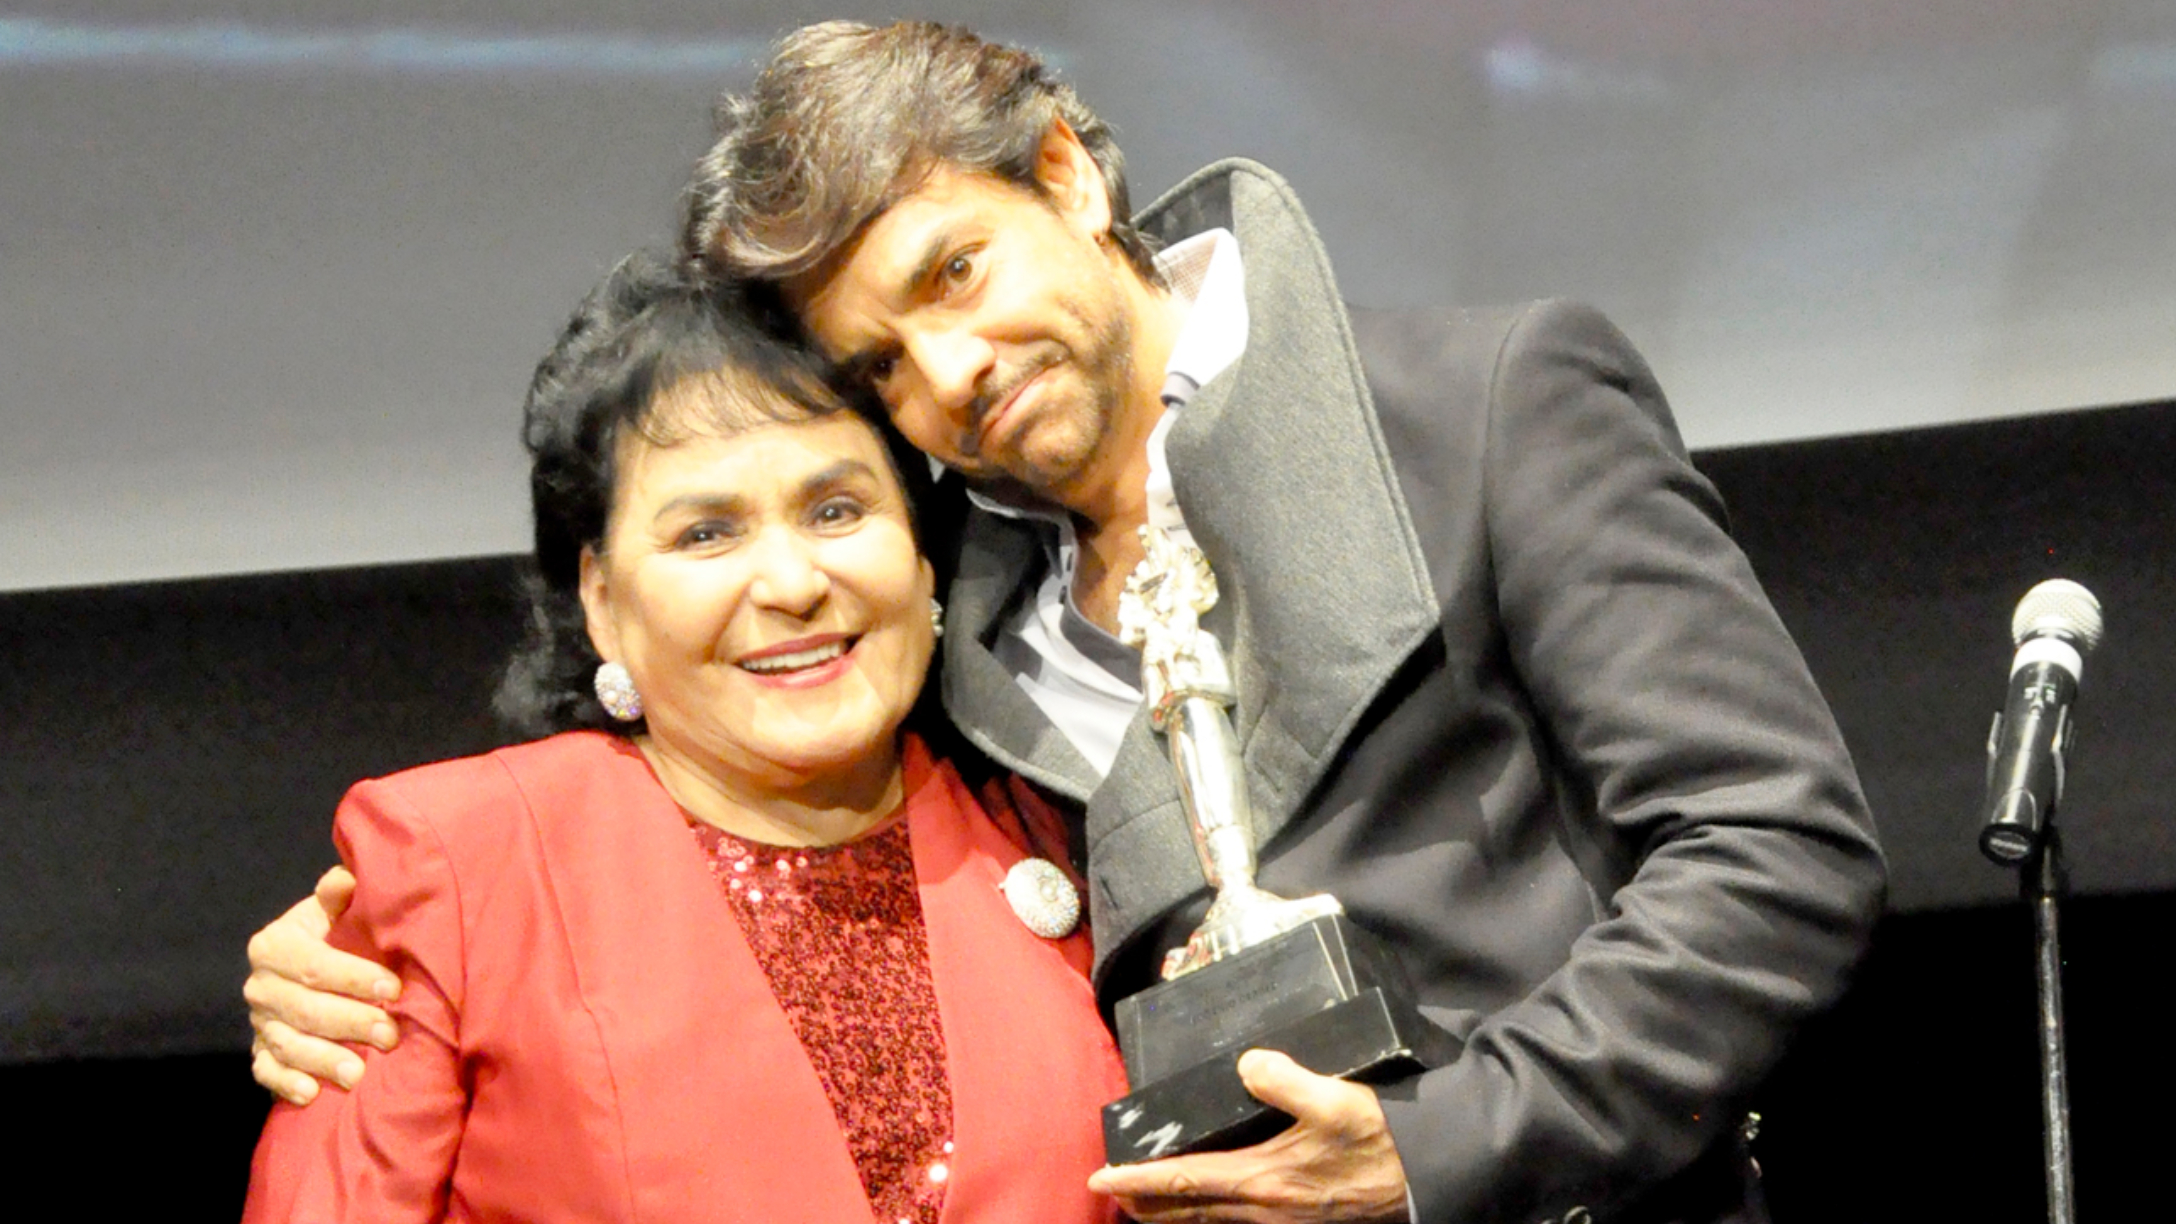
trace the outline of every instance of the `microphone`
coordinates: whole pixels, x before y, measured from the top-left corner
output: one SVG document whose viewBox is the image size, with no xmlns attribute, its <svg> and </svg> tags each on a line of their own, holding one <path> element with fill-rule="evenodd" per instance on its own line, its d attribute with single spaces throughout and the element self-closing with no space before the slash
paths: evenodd
<svg viewBox="0 0 2176 1224">
<path fill-rule="evenodd" d="M 2006 708 L 1996 716 L 1987 741 L 1990 763 L 1981 850 L 1993 861 L 2005 865 L 2021 863 L 2039 849 L 2062 793 L 2067 755 L 2075 734 L 2069 711 L 2076 698 L 2084 657 L 2098 645 L 2104 632 L 2099 601 L 2081 585 L 2064 579 L 2051 579 L 2032 587 L 2018 604 L 2012 620 L 2012 638 L 2019 648 L 2012 662 Z"/>
</svg>

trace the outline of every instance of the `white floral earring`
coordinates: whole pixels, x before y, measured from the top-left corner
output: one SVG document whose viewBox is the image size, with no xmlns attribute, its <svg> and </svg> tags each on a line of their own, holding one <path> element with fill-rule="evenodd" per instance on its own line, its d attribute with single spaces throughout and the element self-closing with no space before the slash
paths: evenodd
<svg viewBox="0 0 2176 1224">
<path fill-rule="evenodd" d="M 643 704 L 630 674 L 622 664 L 617 662 L 606 662 L 599 665 L 594 674 L 593 685 L 597 698 L 609 716 L 620 722 L 633 722 L 643 717 Z"/>
<path fill-rule="evenodd" d="M 932 597 L 930 604 L 930 618 L 934 636 L 941 639 L 944 633 L 944 608 L 940 601 Z"/>
</svg>

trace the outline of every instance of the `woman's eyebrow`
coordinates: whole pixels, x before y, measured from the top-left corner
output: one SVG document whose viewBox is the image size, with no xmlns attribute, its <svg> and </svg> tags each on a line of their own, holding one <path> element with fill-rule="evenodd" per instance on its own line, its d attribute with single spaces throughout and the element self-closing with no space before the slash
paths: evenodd
<svg viewBox="0 0 2176 1224">
<path fill-rule="evenodd" d="M 691 510 L 732 515 L 744 512 L 749 502 L 742 494 L 733 491 L 688 493 L 672 498 L 659 506 L 651 521 L 655 522 L 684 511 Z"/>
<path fill-rule="evenodd" d="M 674 497 L 661 504 L 653 516 L 653 522 L 687 510 L 733 515 L 745 512 L 751 501 L 745 494 L 736 491 L 690 492 Z M 855 478 L 875 478 L 875 470 L 868 464 L 856 458 L 842 458 L 804 477 L 794 489 L 798 498 L 807 499 Z"/>
<path fill-rule="evenodd" d="M 874 478 L 875 472 L 867 463 L 855 458 L 841 458 L 828 466 L 810 475 L 800 483 L 800 492 L 804 497 L 811 496 L 855 477 Z"/>
</svg>

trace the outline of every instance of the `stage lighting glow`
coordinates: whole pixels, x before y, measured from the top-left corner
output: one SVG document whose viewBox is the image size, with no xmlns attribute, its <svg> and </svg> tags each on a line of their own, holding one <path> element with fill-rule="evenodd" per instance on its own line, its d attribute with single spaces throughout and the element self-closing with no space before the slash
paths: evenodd
<svg viewBox="0 0 2176 1224">
<path fill-rule="evenodd" d="M 315 71 L 448 75 L 464 74 L 539 73 L 620 77 L 692 76 L 713 79 L 754 66 L 768 49 L 765 41 L 749 38 L 700 39 L 596 34 L 499 34 L 482 31 L 414 26 L 378 28 L 286 28 L 234 22 L 99 25 L 17 17 L 0 19 L 0 66 L 162 67 L 243 71 L 305 68 Z"/>
</svg>

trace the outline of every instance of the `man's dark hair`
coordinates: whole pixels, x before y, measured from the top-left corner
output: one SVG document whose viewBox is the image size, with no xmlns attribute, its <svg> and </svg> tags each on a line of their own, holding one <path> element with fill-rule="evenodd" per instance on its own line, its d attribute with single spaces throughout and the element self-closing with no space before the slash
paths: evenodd
<svg viewBox="0 0 2176 1224">
<path fill-rule="evenodd" d="M 1144 281 L 1161 285 L 1149 240 L 1134 227 L 1121 154 L 1107 126 L 1032 53 L 984 41 L 963 28 L 904 21 L 880 29 L 848 21 L 805 26 L 784 39 L 747 94 L 721 98 L 716 112 L 720 139 L 698 164 L 684 200 L 683 249 L 719 275 L 773 282 L 808 271 L 839 250 L 940 166 L 989 175 L 1045 196 L 1035 173 L 1041 143 L 1059 119 L 1071 128 L 1102 173 L 1109 193 L 1112 239 Z"/>
<path fill-rule="evenodd" d="M 531 617 L 527 639 L 512 658 L 493 704 L 496 711 L 514 730 L 532 736 L 579 728 L 637 732 L 643 724 L 615 722 L 603 711 L 591 689 L 599 660 L 589 639 L 579 593 L 581 554 L 603 545 L 621 440 L 634 435 L 659 446 L 703 434 L 727 435 L 769 424 L 808 421 L 852 408 L 878 424 L 882 414 L 864 405 L 849 405 L 827 387 L 812 359 L 768 332 L 740 296 L 698 276 L 683 263 L 655 252 L 638 252 L 620 263 L 582 302 L 535 371 L 524 409 L 523 440 L 532 460 L 530 481 L 535 543 L 534 570 L 528 582 Z M 913 506 L 918 490 L 910 476 L 927 471 L 920 461 L 901 465 L 893 442 L 894 462 Z"/>
</svg>

